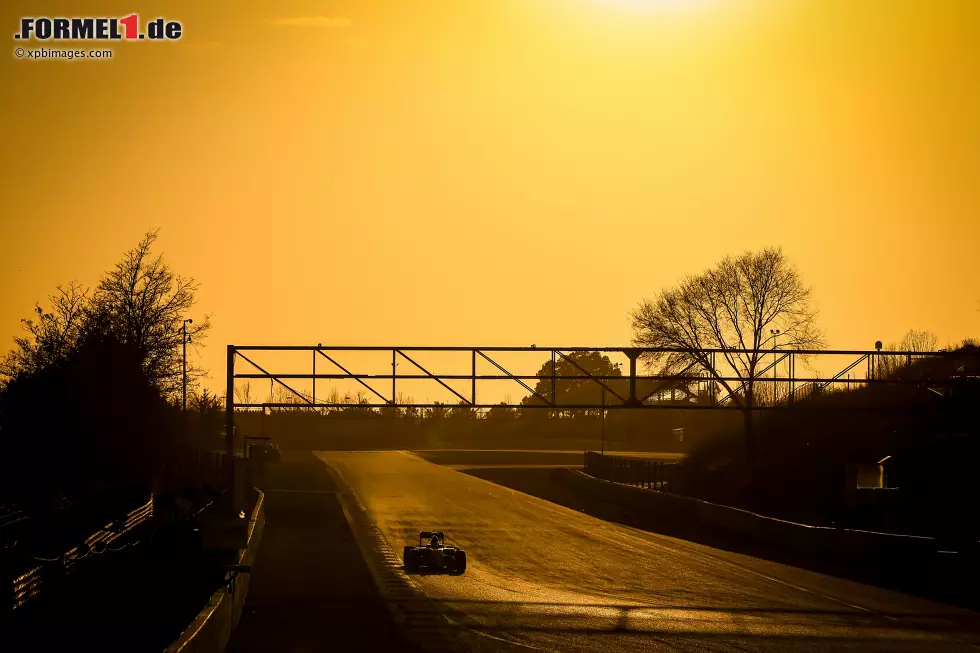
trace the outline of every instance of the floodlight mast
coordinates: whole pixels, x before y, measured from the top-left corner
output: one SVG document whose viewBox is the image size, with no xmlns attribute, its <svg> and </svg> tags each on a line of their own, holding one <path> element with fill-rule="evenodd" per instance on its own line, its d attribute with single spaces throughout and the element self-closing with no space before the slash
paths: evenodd
<svg viewBox="0 0 980 653">
<path fill-rule="evenodd" d="M 187 343 L 189 340 L 189 336 L 187 332 L 187 324 L 192 324 L 193 320 L 190 318 L 182 320 L 182 405 L 182 413 L 186 413 L 187 387 Z"/>
</svg>

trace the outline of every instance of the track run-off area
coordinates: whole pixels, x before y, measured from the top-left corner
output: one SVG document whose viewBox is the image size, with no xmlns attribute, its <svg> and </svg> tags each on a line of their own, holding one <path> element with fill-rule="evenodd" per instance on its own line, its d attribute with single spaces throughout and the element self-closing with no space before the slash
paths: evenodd
<svg viewBox="0 0 980 653">
<path fill-rule="evenodd" d="M 377 527 L 385 565 L 433 601 L 460 647 L 472 650 L 623 651 L 967 651 L 980 649 L 980 632 L 974 612 L 605 521 L 429 461 L 409 452 L 317 452 L 317 456 L 340 476 Z M 420 530 L 445 530 L 447 542 L 466 549 L 469 567 L 463 576 L 406 575 L 399 569 L 402 546 L 417 543 Z"/>
</svg>

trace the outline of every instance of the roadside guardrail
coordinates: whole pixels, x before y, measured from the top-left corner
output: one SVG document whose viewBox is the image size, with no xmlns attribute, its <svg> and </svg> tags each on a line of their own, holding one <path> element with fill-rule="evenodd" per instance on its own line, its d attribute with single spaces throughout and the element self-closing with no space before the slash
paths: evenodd
<svg viewBox="0 0 980 653">
<path fill-rule="evenodd" d="M 681 520 L 762 543 L 772 545 L 801 554 L 825 556 L 858 563 L 874 559 L 912 560 L 921 559 L 937 549 L 938 541 L 932 537 L 879 532 L 835 527 L 809 525 L 776 518 L 733 507 L 668 492 L 646 484 L 647 469 L 642 458 L 632 464 L 607 462 L 604 471 L 614 478 L 627 479 L 617 481 L 592 474 L 587 470 L 560 470 L 560 478 L 574 489 L 617 504 L 669 519 Z M 596 471 L 602 463 L 593 459 L 591 468 Z M 669 481 L 664 481 L 665 487 L 669 487 Z"/>
<path fill-rule="evenodd" d="M 177 640 L 166 649 L 164 653 L 221 653 L 225 648 L 241 616 L 248 590 L 252 569 L 265 526 L 264 492 L 258 491 L 257 499 L 249 517 L 246 548 L 238 550 L 235 557 L 236 563 L 230 566 L 225 585 L 214 592 L 209 602 Z"/>
<path fill-rule="evenodd" d="M 667 493 L 679 493 L 680 474 L 681 464 L 628 456 L 618 456 L 593 452 L 584 452 L 584 472 L 591 476 L 605 480 L 648 489 L 652 489 Z"/>
<path fill-rule="evenodd" d="M 42 594 L 47 580 L 52 573 L 62 574 L 70 573 L 73 567 L 91 554 L 100 554 L 102 550 L 147 520 L 153 513 L 153 501 L 152 496 L 146 503 L 127 513 L 124 519 L 110 523 L 84 540 L 84 542 L 66 552 L 56 559 L 34 567 L 12 579 L 10 588 L 9 610 L 16 610 Z"/>
</svg>

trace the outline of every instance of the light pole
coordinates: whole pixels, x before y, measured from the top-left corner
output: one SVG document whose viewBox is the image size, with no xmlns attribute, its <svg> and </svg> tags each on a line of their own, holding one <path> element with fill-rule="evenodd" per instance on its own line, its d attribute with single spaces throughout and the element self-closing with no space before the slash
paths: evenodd
<svg viewBox="0 0 980 653">
<path fill-rule="evenodd" d="M 187 384 L 187 367 L 186 346 L 190 338 L 187 332 L 187 324 L 192 324 L 193 320 L 189 318 L 182 321 L 182 347 L 183 351 L 182 376 L 182 412 L 186 414 Z"/>
<path fill-rule="evenodd" d="M 778 328 L 774 330 L 770 330 L 771 337 L 773 341 L 772 349 L 773 353 L 773 377 L 774 381 L 773 390 L 773 406 L 776 403 L 778 394 L 777 382 L 778 362 L 776 351 L 778 337 L 781 332 Z"/>
<path fill-rule="evenodd" d="M 604 426 L 605 418 L 605 388 L 604 384 L 601 388 L 601 451 L 601 455 L 604 455 L 604 448 L 605 430 Z"/>
<path fill-rule="evenodd" d="M 605 424 L 605 398 L 606 388 L 604 384 L 601 384 L 601 403 L 600 407 L 601 421 L 601 454 L 604 454 Z M 617 368 L 621 368 L 622 363 L 615 363 Z"/>
<path fill-rule="evenodd" d="M 871 372 L 871 378 L 876 378 L 880 373 L 880 352 L 883 346 L 881 340 L 875 342 L 875 347 L 877 354 L 869 357 Z"/>
</svg>

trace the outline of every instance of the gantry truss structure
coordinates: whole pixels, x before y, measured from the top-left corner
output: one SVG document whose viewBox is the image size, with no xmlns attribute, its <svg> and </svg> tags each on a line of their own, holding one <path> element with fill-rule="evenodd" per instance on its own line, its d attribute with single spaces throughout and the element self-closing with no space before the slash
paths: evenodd
<svg viewBox="0 0 980 653">
<path fill-rule="evenodd" d="M 916 385 L 942 395 L 958 381 L 951 352 L 841 350 L 655 349 L 631 347 L 440 347 L 318 346 L 227 346 L 226 434 L 232 439 L 235 409 L 304 409 L 321 410 L 348 408 L 352 405 L 333 396 L 317 396 L 317 382 L 355 382 L 365 393 L 357 407 L 368 409 L 435 408 L 456 405 L 480 410 L 508 404 L 484 399 L 480 386 L 492 382 L 510 382 L 526 396 L 516 407 L 546 409 L 746 409 L 747 387 L 754 386 L 751 408 L 761 410 L 787 409 L 828 390 L 852 389 L 878 383 Z M 611 357 L 626 357 L 628 368 L 616 374 L 593 374 L 582 365 L 575 352 L 596 352 Z M 237 380 L 266 380 L 282 389 L 278 401 L 272 392 L 268 401 L 243 400 L 236 397 Z M 416 400 L 399 393 L 400 383 L 431 381 L 450 401 Z M 542 367 L 536 374 L 511 373 L 501 359 L 516 354 L 533 354 Z M 434 372 L 424 358 L 434 353 L 451 354 L 469 362 L 450 373 Z M 285 371 L 262 357 L 288 354 L 308 360 L 309 369 Z M 561 385 L 574 381 L 595 386 L 597 392 L 567 400 L 559 391 Z M 351 359 L 366 353 L 386 359 L 385 370 L 363 370 L 351 363 Z M 685 363 L 658 369 L 655 362 L 670 354 Z M 737 360 L 756 360 L 751 376 L 737 366 Z M 912 361 L 929 360 L 917 373 L 904 375 L 894 370 L 913 370 Z M 829 359 L 833 373 L 820 373 L 821 361 Z M 797 374 L 797 364 L 803 360 L 810 374 Z M 638 374 L 638 364 L 646 362 L 647 374 Z M 300 382 L 309 382 L 309 390 L 299 389 Z M 758 390 L 769 385 L 768 394 Z"/>
</svg>

